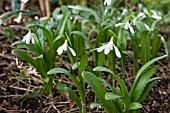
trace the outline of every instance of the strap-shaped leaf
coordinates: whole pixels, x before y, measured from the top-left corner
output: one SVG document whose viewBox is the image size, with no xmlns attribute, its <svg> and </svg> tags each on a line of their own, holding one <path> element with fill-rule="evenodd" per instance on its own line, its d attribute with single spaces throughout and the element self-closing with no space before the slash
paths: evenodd
<svg viewBox="0 0 170 113">
<path fill-rule="evenodd" d="M 142 105 L 139 103 L 135 102 L 130 104 L 129 105 L 127 110 L 129 111 L 130 110 L 134 110 L 142 108 Z"/>
<path fill-rule="evenodd" d="M 112 92 L 107 92 L 105 95 L 105 99 L 108 100 L 115 100 L 119 98 L 121 98 L 123 97 Z"/>
<path fill-rule="evenodd" d="M 74 82 L 76 86 L 79 91 L 81 98 L 82 99 L 84 99 L 81 101 L 85 102 L 85 94 L 82 84 L 79 82 L 78 81 L 74 75 L 73 75 L 68 71 L 64 69 L 60 68 L 54 68 L 47 72 L 48 75 L 51 74 L 53 74 L 62 73 L 68 76 L 73 82 L 73 84 Z"/>
<path fill-rule="evenodd" d="M 144 101 L 146 97 L 149 93 L 152 88 L 156 83 L 158 79 L 161 79 L 156 77 L 151 79 L 150 80 L 149 84 L 148 82 L 144 89 L 140 97 L 138 102 L 140 103 L 144 103 L 142 102 Z M 153 79 L 153 80 L 152 81 L 152 79 Z"/>
<path fill-rule="evenodd" d="M 59 35 L 64 34 L 64 30 L 66 25 L 66 23 L 70 15 L 69 11 L 68 13 L 64 13 L 63 16 L 60 21 L 56 32 L 56 35 Z"/>
<path fill-rule="evenodd" d="M 136 85 L 134 89 L 134 91 L 133 89 L 130 93 L 130 98 L 132 102 L 136 102 L 139 98 L 141 94 L 144 89 L 144 88 L 149 81 L 150 77 L 153 75 L 157 68 L 158 67 L 154 66 L 148 70 L 143 74 L 142 74 L 138 80 Z"/>
<path fill-rule="evenodd" d="M 64 91 L 68 92 L 71 97 L 76 103 L 79 108 L 79 112 L 80 111 L 82 110 L 82 106 L 79 98 L 75 92 L 70 88 L 68 87 L 64 87 Z"/>
<path fill-rule="evenodd" d="M 29 55 L 27 55 L 29 54 L 25 52 L 20 50 L 14 50 L 13 49 L 12 54 L 16 56 L 24 59 L 24 60 L 28 62 L 36 68 L 37 66 L 37 62 Z"/>
<path fill-rule="evenodd" d="M 123 100 L 125 101 L 123 101 L 125 105 L 125 110 L 128 105 L 129 105 L 130 101 L 129 95 L 126 84 L 125 84 L 123 80 L 118 77 L 120 76 L 117 76 L 114 72 L 107 68 L 105 67 L 99 66 L 97 67 L 96 67 L 92 70 L 95 71 L 100 71 L 107 72 L 113 75 L 118 82 L 120 86 L 122 91 L 122 96 L 124 97 Z"/>
<path fill-rule="evenodd" d="M 90 40 L 86 35 L 79 31 L 72 31 L 71 34 L 76 34 L 80 36 L 85 40 L 87 41 L 88 45 L 92 50 L 93 46 Z"/>
<path fill-rule="evenodd" d="M 98 78 L 98 77 L 91 73 L 86 71 L 85 70 L 82 74 L 83 79 L 86 81 L 94 92 L 96 96 L 100 101 L 100 102 L 105 109 L 111 113 L 114 112 L 113 108 L 114 106 L 112 102 L 105 99 L 106 90 L 102 84 L 102 83 Z"/>
<path fill-rule="evenodd" d="M 99 106 L 101 106 L 101 104 L 99 103 L 94 102 L 90 104 L 90 108 L 93 109 Z"/>
<path fill-rule="evenodd" d="M 136 86 L 137 83 L 138 85 L 138 80 L 140 77 L 141 75 L 142 77 L 142 74 L 150 65 L 159 60 L 167 57 L 169 55 L 164 55 L 153 59 L 145 64 L 145 65 L 141 67 L 137 74 L 131 89 L 130 92 L 130 96 Z"/>
</svg>

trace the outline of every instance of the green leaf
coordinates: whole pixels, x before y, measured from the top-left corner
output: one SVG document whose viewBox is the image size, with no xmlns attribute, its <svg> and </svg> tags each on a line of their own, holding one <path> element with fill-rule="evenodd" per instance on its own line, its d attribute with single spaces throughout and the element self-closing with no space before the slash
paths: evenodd
<svg viewBox="0 0 170 113">
<path fill-rule="evenodd" d="M 141 53 L 142 61 L 143 65 L 150 60 L 150 40 L 148 32 L 143 32 L 141 36 Z"/>
<path fill-rule="evenodd" d="M 112 92 L 107 92 L 105 95 L 105 99 L 108 100 L 112 100 L 116 101 L 116 99 L 121 98 L 123 97 Z"/>
<path fill-rule="evenodd" d="M 130 92 L 130 97 L 132 102 L 136 102 L 140 97 L 140 96 L 142 93 L 146 85 L 149 81 L 151 76 L 153 75 L 157 68 L 158 67 L 154 66 L 148 70 L 139 77 L 137 81 L 138 85 L 137 83 L 135 87 L 134 85 L 134 89 Z"/>
<path fill-rule="evenodd" d="M 142 108 L 142 105 L 140 103 L 134 102 L 135 103 L 131 103 L 128 107 L 128 110 L 133 110 Z"/>
<path fill-rule="evenodd" d="M 99 106 L 101 106 L 101 104 L 99 103 L 94 102 L 90 104 L 90 108 L 93 109 Z"/>
<path fill-rule="evenodd" d="M 106 90 L 102 84 L 103 83 L 99 80 L 98 79 L 95 75 L 89 72 L 84 71 L 82 74 L 83 79 L 86 81 L 95 93 L 96 97 L 100 100 L 101 103 L 106 103 L 106 101 L 104 97 L 106 92 Z"/>
<path fill-rule="evenodd" d="M 160 78 L 157 78 L 155 77 L 154 80 L 151 81 L 149 83 L 147 83 L 147 85 L 145 87 L 139 99 L 139 101 L 137 101 L 142 104 L 146 97 L 149 94 L 150 91 L 154 85 L 156 84 L 157 81 L 157 79 L 160 79 Z M 156 79 L 155 78 L 156 78 Z M 150 80 L 151 80 L 151 79 Z"/>
<path fill-rule="evenodd" d="M 90 40 L 86 35 L 79 31 L 72 31 L 71 34 L 76 34 L 80 36 L 85 40 L 87 41 L 88 45 L 92 50 L 93 46 Z"/>
<path fill-rule="evenodd" d="M 29 55 L 27 53 L 20 50 L 14 50 L 13 49 L 12 54 L 18 57 L 22 58 L 26 61 L 28 62 L 36 68 L 37 66 L 37 64 L 35 60 Z"/>
<path fill-rule="evenodd" d="M 72 8 L 73 9 L 87 12 L 93 15 L 95 19 L 97 22 L 98 23 L 100 23 L 101 20 L 97 13 L 98 12 L 96 12 L 93 10 L 89 8 L 82 6 L 77 5 L 77 6 L 68 5 L 68 8 Z"/>
<path fill-rule="evenodd" d="M 142 33 L 142 32 L 147 31 L 148 31 L 148 30 L 144 24 L 144 23 L 140 21 L 136 21 L 135 23 L 138 30 L 138 31 Z"/>
<path fill-rule="evenodd" d="M 72 69 L 74 70 L 78 68 L 80 64 L 80 62 L 77 62 L 72 65 Z"/>
<path fill-rule="evenodd" d="M 63 14 L 63 16 L 60 21 L 56 32 L 56 35 L 60 35 L 64 34 L 64 30 L 68 19 L 70 15 L 69 11 L 68 13 Z"/>
<path fill-rule="evenodd" d="M 47 75 L 44 79 L 43 77 L 43 81 L 47 83 L 49 82 L 49 77 Z"/>
<path fill-rule="evenodd" d="M 123 99 L 123 103 L 124 101 L 126 108 L 128 104 L 129 106 L 130 100 L 129 95 L 126 84 L 125 84 L 123 80 L 118 77 L 120 76 L 115 75 L 115 73 L 109 69 L 101 66 L 97 66 L 99 67 L 95 67 L 93 70 L 93 71 L 97 71 L 108 72 L 113 75 L 118 82 L 121 88 L 122 92 L 122 97 L 125 97 Z"/>
<path fill-rule="evenodd" d="M 97 77 L 93 74 L 89 72 L 85 71 L 82 73 L 83 80 L 84 79 L 86 81 L 94 92 L 96 96 L 100 101 L 100 102 L 105 109 L 111 113 L 112 112 L 114 112 L 113 108 L 113 104 L 112 102 L 105 99 L 106 90 L 102 84 L 102 82 L 97 78 L 99 77 Z"/>
<path fill-rule="evenodd" d="M 159 36 L 154 36 L 152 43 L 152 58 L 155 58 L 156 57 L 160 46 L 161 36 L 157 35 Z"/>
<path fill-rule="evenodd" d="M 142 74 L 150 65 L 159 60 L 164 58 L 168 57 L 168 55 L 164 55 L 153 59 L 145 64 L 145 65 L 141 67 L 137 74 L 131 89 L 130 91 L 130 95 L 131 94 L 138 83 L 138 80 L 139 78 Z"/>
<path fill-rule="evenodd" d="M 68 71 L 64 69 L 60 68 L 54 68 L 47 72 L 48 75 L 53 74 L 62 73 L 68 76 L 76 86 L 80 94 L 81 98 L 82 99 L 84 99 L 81 101 L 85 102 L 85 93 L 82 85 L 77 79 L 77 78 Z"/>
<path fill-rule="evenodd" d="M 76 93 L 70 88 L 68 87 L 64 87 L 64 90 L 69 93 L 69 94 L 71 97 L 76 103 L 79 108 L 79 111 L 81 111 L 82 107 L 80 100 Z"/>
</svg>

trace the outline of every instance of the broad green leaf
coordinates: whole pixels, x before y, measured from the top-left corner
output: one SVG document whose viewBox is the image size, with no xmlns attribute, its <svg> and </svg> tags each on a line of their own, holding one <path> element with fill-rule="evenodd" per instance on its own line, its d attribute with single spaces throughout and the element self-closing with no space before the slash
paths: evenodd
<svg viewBox="0 0 170 113">
<path fill-rule="evenodd" d="M 68 13 L 63 14 L 63 16 L 60 21 L 56 32 L 56 35 L 60 35 L 64 34 L 64 30 L 68 19 L 70 15 L 69 11 Z"/>
<path fill-rule="evenodd" d="M 142 32 L 147 31 L 148 31 L 148 30 L 143 22 L 139 21 L 136 21 L 135 23 L 138 30 L 138 31 L 142 33 Z"/>
<path fill-rule="evenodd" d="M 100 77 L 97 78 L 107 86 L 111 89 L 110 90 L 114 92 L 114 90 L 110 83 L 104 79 Z"/>
<path fill-rule="evenodd" d="M 86 35 L 79 31 L 72 31 L 71 34 L 76 34 L 80 36 L 85 40 L 87 41 L 88 45 L 92 50 L 93 46 L 90 40 Z"/>
<path fill-rule="evenodd" d="M 108 72 L 113 75 L 118 82 L 121 88 L 122 92 L 122 97 L 125 97 L 123 98 L 126 108 L 127 106 L 130 102 L 129 94 L 127 88 L 127 87 L 123 80 L 118 77 L 120 76 L 114 75 L 116 74 L 109 69 L 101 66 L 97 66 L 99 67 L 95 67 L 93 70 L 93 71 L 97 71 Z"/>
<path fill-rule="evenodd" d="M 37 64 L 35 60 L 29 55 L 25 52 L 20 50 L 14 50 L 13 49 L 12 54 L 18 57 L 22 58 L 26 61 L 28 62 L 36 68 L 37 66 Z"/>
<path fill-rule="evenodd" d="M 138 80 L 139 78 L 142 74 L 150 65 L 159 60 L 167 57 L 169 55 L 164 55 L 153 59 L 145 64 L 145 65 L 141 67 L 137 74 L 131 89 L 130 91 L 130 95 L 138 83 Z"/>
<path fill-rule="evenodd" d="M 47 76 L 44 78 L 42 78 L 44 82 L 48 83 L 49 81 L 49 77 Z"/>
<path fill-rule="evenodd" d="M 96 23 L 100 23 L 101 20 L 97 13 L 98 12 L 96 12 L 93 10 L 89 8 L 82 6 L 77 5 L 77 6 L 68 5 L 68 8 L 71 8 L 76 10 L 85 11 L 90 13 L 94 16 L 96 21 L 98 22 Z"/>
<path fill-rule="evenodd" d="M 129 103 L 128 110 L 133 110 L 142 108 L 142 105 L 139 103 L 135 102 L 130 104 Z"/>
<path fill-rule="evenodd" d="M 98 79 L 95 75 L 89 72 L 84 71 L 82 74 L 83 79 L 86 81 L 95 93 L 96 97 L 99 99 L 102 104 L 106 103 L 106 101 L 104 97 L 106 93 L 106 90 L 102 84 L 103 83 L 99 80 Z"/>
<path fill-rule="evenodd" d="M 101 104 L 96 102 L 94 102 L 90 104 L 90 108 L 93 109 L 99 106 L 101 106 Z"/>
<path fill-rule="evenodd" d="M 148 83 L 147 84 L 145 87 L 140 97 L 138 102 L 142 104 L 146 97 L 149 93 L 152 88 L 156 83 L 158 78 L 159 79 L 158 77 L 157 79 L 153 80 Z M 155 77 L 156 78 L 156 77 Z"/>
<path fill-rule="evenodd" d="M 60 68 L 54 68 L 47 72 L 48 75 L 51 74 L 53 74 L 62 73 L 66 75 L 71 79 L 73 83 L 75 83 L 76 86 L 79 91 L 81 98 L 82 99 L 84 99 L 81 101 L 85 102 L 85 94 L 82 84 L 78 81 L 74 75 L 73 75 L 68 71 L 64 69 Z"/>
<path fill-rule="evenodd" d="M 140 97 L 140 96 L 142 93 L 146 85 L 149 81 L 151 76 L 153 75 L 157 68 L 158 67 L 154 66 L 148 70 L 143 74 L 141 75 L 137 81 L 138 85 L 137 83 L 136 86 L 133 87 L 135 87 L 134 90 L 133 89 L 130 93 L 130 98 L 132 102 L 136 102 Z"/>
<path fill-rule="evenodd" d="M 100 102 L 104 108 L 106 108 L 107 111 L 114 112 L 112 106 L 113 108 L 113 104 L 112 102 L 105 99 L 106 90 L 102 84 L 102 82 L 97 78 L 99 77 L 97 77 L 93 74 L 89 72 L 85 71 L 82 73 L 83 80 L 84 79 L 86 81 L 94 92 L 96 96 L 100 101 Z"/>
<path fill-rule="evenodd" d="M 69 94 L 71 97 L 76 103 L 79 108 L 79 111 L 81 111 L 82 107 L 80 100 L 76 93 L 70 88 L 68 87 L 64 87 L 64 90 L 69 93 Z"/>
<path fill-rule="evenodd" d="M 72 69 L 74 70 L 78 68 L 80 64 L 80 62 L 77 62 L 72 65 Z"/>
<path fill-rule="evenodd" d="M 159 35 L 158 34 L 158 30 L 155 30 L 154 32 L 154 36 L 152 42 L 152 58 L 155 58 L 157 55 L 160 45 L 161 40 L 161 36 Z"/>
<path fill-rule="evenodd" d="M 108 100 L 112 100 L 116 101 L 116 99 L 121 98 L 123 97 L 112 92 L 107 92 L 105 95 L 105 99 Z"/>
<path fill-rule="evenodd" d="M 143 65 L 150 60 L 150 40 L 148 32 L 143 32 L 141 36 L 141 51 L 142 63 Z"/>
</svg>

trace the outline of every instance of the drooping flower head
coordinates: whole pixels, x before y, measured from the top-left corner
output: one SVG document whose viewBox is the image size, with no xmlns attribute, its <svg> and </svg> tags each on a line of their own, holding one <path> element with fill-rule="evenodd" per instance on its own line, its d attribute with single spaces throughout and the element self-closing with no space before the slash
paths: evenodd
<svg viewBox="0 0 170 113">
<path fill-rule="evenodd" d="M 110 6 L 112 2 L 112 0 L 105 0 L 104 3 L 104 5 Z"/>
<path fill-rule="evenodd" d="M 63 45 L 60 46 L 57 50 L 58 55 L 61 55 L 65 50 L 66 52 L 68 47 L 70 51 L 73 56 L 76 56 L 76 54 L 74 50 L 70 47 L 68 45 L 68 40 L 66 39 Z"/>
<path fill-rule="evenodd" d="M 33 44 L 34 44 L 34 40 L 33 36 L 31 32 L 31 28 L 28 33 L 23 37 L 22 41 L 26 42 L 26 44 L 30 44 L 30 40 L 32 43 Z"/>
<path fill-rule="evenodd" d="M 26 3 L 30 0 L 21 0 L 21 2 Z"/>
<path fill-rule="evenodd" d="M 129 29 L 131 33 L 133 33 L 134 35 L 135 32 L 133 28 L 130 24 L 129 21 L 126 21 L 126 23 L 119 23 L 115 24 L 115 27 L 118 27 L 124 25 L 124 29 L 128 30 Z"/>
<path fill-rule="evenodd" d="M 121 56 L 121 55 L 118 49 L 114 44 L 113 42 L 114 38 L 115 37 L 111 37 L 110 41 L 106 44 L 104 45 L 103 45 L 97 49 L 97 52 L 100 52 L 104 50 L 104 54 L 107 55 L 108 55 L 111 50 L 113 50 L 113 46 L 114 47 L 115 53 L 118 58 L 122 57 Z"/>
</svg>

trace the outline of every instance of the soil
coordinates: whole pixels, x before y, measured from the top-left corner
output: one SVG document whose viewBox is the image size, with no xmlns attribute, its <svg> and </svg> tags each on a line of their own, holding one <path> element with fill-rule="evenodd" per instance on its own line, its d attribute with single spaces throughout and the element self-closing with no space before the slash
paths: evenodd
<svg viewBox="0 0 170 113">
<path fill-rule="evenodd" d="M 77 113 L 78 109 L 76 105 L 72 100 L 67 93 L 56 91 L 56 94 L 54 94 L 54 98 L 52 99 L 47 95 L 43 89 L 43 85 L 39 75 L 33 67 L 32 67 L 21 59 L 17 59 L 16 57 L 11 54 L 11 51 L 17 47 L 10 45 L 17 40 L 21 40 L 26 33 L 27 32 L 24 28 L 23 23 L 17 24 L 7 23 L 9 24 L 4 25 L 2 30 L 0 27 L 0 113 L 43 113 L 47 112 L 52 113 Z M 157 62 L 156 64 L 158 67 L 157 71 L 153 76 L 158 76 L 162 78 L 156 84 L 152 89 L 143 104 L 143 108 L 141 109 L 141 113 L 170 113 L 170 57 L 165 59 Z M 86 89 L 87 93 L 86 97 L 87 103 L 86 102 L 87 108 L 87 113 L 104 113 L 102 108 L 99 108 L 92 111 L 89 107 L 90 103 L 94 101 L 94 93 L 90 89 Z M 63 76 L 59 76 L 57 79 L 61 81 L 69 86 L 74 87 L 74 85 L 67 77 Z M 130 61 L 126 65 L 126 70 L 130 78 L 133 71 L 131 61 L 128 57 L 126 62 Z M 4 31 L 4 28 L 9 28 L 14 31 L 14 35 L 11 39 Z M 165 35 L 165 40 L 170 42 L 169 31 L 162 35 Z M 164 50 L 162 46 L 161 46 L 159 51 L 159 55 L 164 55 Z M 130 81 L 131 83 L 134 81 Z"/>
</svg>

